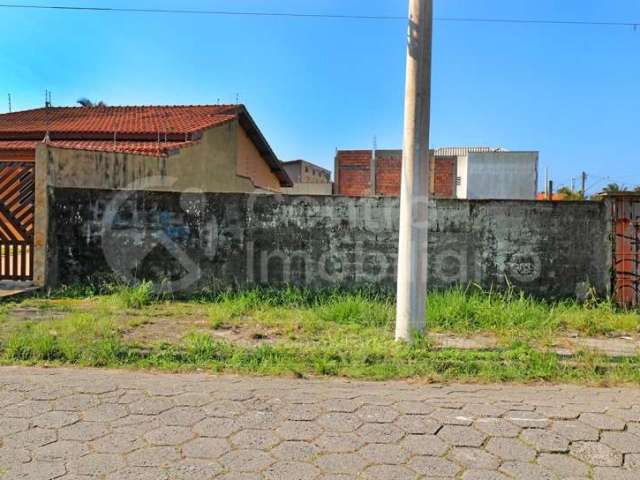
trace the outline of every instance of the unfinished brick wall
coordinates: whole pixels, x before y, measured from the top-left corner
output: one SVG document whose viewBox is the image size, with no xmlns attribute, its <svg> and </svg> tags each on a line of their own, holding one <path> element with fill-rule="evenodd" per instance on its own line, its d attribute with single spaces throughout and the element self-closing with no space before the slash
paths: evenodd
<svg viewBox="0 0 640 480">
<path fill-rule="evenodd" d="M 455 198 L 456 196 L 457 157 L 453 156 L 438 156 L 431 159 L 431 186 L 430 191 L 431 195 L 437 198 Z"/>
<path fill-rule="evenodd" d="M 351 196 L 367 196 L 371 194 L 370 188 L 371 178 L 370 168 L 371 162 L 371 151 L 339 151 L 336 160 L 337 194 Z"/>
<path fill-rule="evenodd" d="M 339 151 L 336 158 L 336 169 L 337 187 L 336 194 L 351 196 L 368 196 L 373 195 L 371 187 L 371 168 L 372 150 L 352 150 L 350 151 Z M 384 196 L 400 196 L 402 152 L 398 150 L 381 150 L 376 152 L 376 188 L 375 195 Z M 453 156 L 442 157 L 438 156 L 431 159 L 430 174 L 431 179 L 429 191 L 431 195 L 437 198 L 456 198 L 457 157 Z"/>
<path fill-rule="evenodd" d="M 400 196 L 401 172 L 401 153 L 393 152 L 378 152 L 376 156 L 376 194 L 383 196 Z"/>
</svg>

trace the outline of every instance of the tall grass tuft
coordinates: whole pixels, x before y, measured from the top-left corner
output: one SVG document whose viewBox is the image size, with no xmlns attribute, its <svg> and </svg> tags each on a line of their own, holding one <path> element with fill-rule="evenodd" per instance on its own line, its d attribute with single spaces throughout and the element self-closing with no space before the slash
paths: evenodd
<svg viewBox="0 0 640 480">
<path fill-rule="evenodd" d="M 110 320 L 98 318 L 89 314 L 74 314 L 63 319 L 46 321 L 37 323 L 29 322 L 17 325 L 10 334 L 6 343 L 3 348 L 3 353 L 6 358 L 21 361 L 59 361 L 67 363 L 76 363 L 97 366 L 107 365 L 116 361 L 123 355 L 125 350 L 119 333 Z"/>
<path fill-rule="evenodd" d="M 312 310 L 317 316 L 321 320 L 325 322 L 334 322 L 340 324 L 353 324 L 368 327 L 388 328 L 394 320 L 394 304 L 387 299 L 372 299 L 360 294 L 345 294 L 331 296 L 326 302 L 319 302 Z"/>
<path fill-rule="evenodd" d="M 125 308 L 136 309 L 140 309 L 150 304 L 155 298 L 153 281 L 143 281 L 134 286 L 117 286 L 113 295 L 117 302 Z"/>
</svg>

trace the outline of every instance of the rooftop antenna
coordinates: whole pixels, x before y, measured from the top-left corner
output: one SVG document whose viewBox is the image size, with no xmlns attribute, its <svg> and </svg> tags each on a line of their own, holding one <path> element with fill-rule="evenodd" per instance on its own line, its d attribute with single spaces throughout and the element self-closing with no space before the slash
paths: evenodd
<svg viewBox="0 0 640 480">
<path fill-rule="evenodd" d="M 240 97 L 239 93 L 236 93 L 236 100 L 235 102 L 237 106 L 240 102 Z"/>
<path fill-rule="evenodd" d="M 8 110 L 10 114 L 12 111 L 12 97 L 10 93 L 8 95 Z"/>
<path fill-rule="evenodd" d="M 45 90 L 45 109 L 44 113 L 46 133 L 42 143 L 50 143 L 50 136 L 49 113 L 49 108 L 51 107 L 50 92 L 47 90 Z"/>
</svg>

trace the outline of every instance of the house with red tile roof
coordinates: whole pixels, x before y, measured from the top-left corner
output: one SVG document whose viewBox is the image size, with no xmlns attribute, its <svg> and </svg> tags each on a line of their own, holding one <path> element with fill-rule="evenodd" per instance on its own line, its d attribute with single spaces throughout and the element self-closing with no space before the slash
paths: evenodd
<svg viewBox="0 0 640 480">
<path fill-rule="evenodd" d="M 205 105 L 201 106 L 57 107 L 51 107 L 5 114 L 0 115 L 0 162 L 36 161 L 36 169 L 47 166 L 49 186 L 122 189 L 138 186 L 148 178 L 154 178 L 154 189 L 180 191 L 186 189 L 197 189 L 208 192 L 278 192 L 292 184 L 286 172 L 244 105 Z"/>
</svg>

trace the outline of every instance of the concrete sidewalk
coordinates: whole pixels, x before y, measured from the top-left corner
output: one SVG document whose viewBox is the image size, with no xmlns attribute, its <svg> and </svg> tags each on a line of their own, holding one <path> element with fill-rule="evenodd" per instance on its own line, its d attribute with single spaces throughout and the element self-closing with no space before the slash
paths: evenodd
<svg viewBox="0 0 640 480">
<path fill-rule="evenodd" d="M 403 382 L 371 383 L 336 380 L 299 380 L 197 375 L 171 375 L 99 370 L 12 368 L 0 368 L 0 479 L 147 479 L 151 480 L 210 479 L 380 479 L 453 478 L 471 480 L 530 479 L 640 479 L 640 389 L 531 386 L 426 385 Z"/>
</svg>

